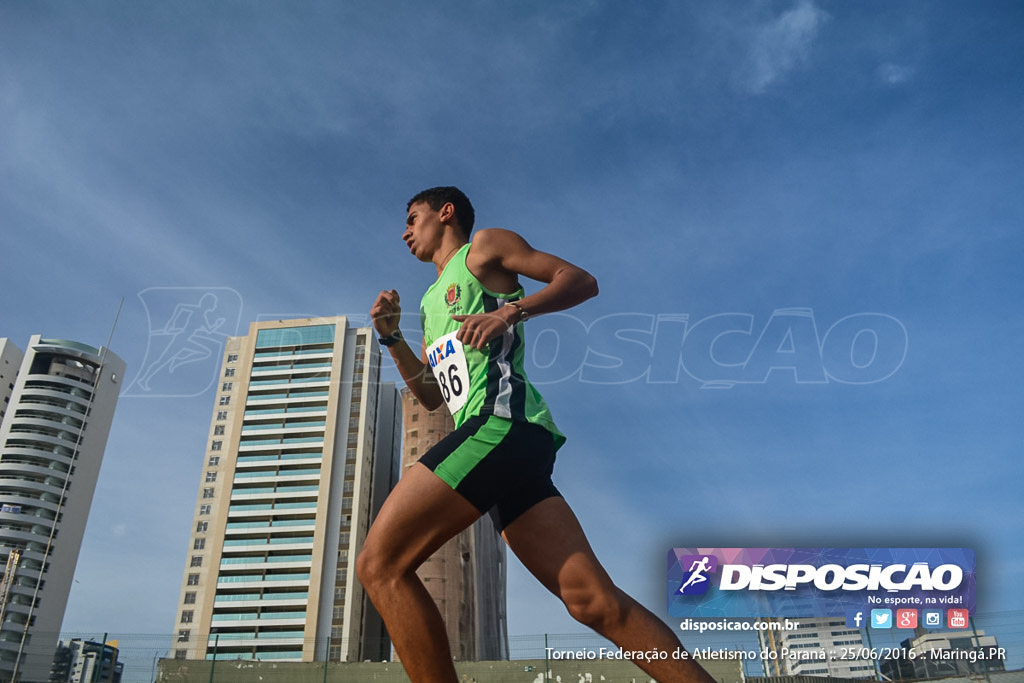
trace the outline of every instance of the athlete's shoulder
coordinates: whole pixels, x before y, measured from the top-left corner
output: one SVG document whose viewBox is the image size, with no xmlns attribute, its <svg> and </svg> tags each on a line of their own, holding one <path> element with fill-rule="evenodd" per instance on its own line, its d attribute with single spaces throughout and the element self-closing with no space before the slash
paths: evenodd
<svg viewBox="0 0 1024 683">
<path fill-rule="evenodd" d="M 472 241 L 468 259 L 477 265 L 492 264 L 499 262 L 510 254 L 531 251 L 532 249 L 523 237 L 514 231 L 500 228 L 486 228 L 476 232 Z"/>
<path fill-rule="evenodd" d="M 509 258 L 530 252 L 531 248 L 521 236 L 512 231 L 499 228 L 486 228 L 476 232 L 465 262 L 467 268 L 485 288 L 495 292 L 511 292 L 518 288 L 518 274 L 515 269 L 509 267 Z"/>
<path fill-rule="evenodd" d="M 477 230 L 472 241 L 472 246 L 475 250 L 479 248 L 486 249 L 499 249 L 509 245 L 526 244 L 526 240 L 519 234 L 511 230 L 495 227 Z"/>
</svg>

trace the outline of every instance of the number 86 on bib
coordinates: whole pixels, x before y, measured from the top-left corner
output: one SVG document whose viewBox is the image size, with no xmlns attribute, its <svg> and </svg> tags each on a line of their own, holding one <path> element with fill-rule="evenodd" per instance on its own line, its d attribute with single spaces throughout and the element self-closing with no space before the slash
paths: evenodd
<svg viewBox="0 0 1024 683">
<path fill-rule="evenodd" d="M 462 344 L 456 337 L 458 330 L 436 340 L 428 349 L 427 360 L 437 381 L 444 401 L 449 410 L 453 415 L 465 405 L 468 395 L 468 368 L 465 352 Z"/>
</svg>

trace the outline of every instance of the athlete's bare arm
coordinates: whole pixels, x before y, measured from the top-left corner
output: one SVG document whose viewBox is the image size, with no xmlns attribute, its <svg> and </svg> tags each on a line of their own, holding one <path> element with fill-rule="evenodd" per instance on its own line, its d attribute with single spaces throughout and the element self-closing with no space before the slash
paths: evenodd
<svg viewBox="0 0 1024 683">
<path fill-rule="evenodd" d="M 546 283 L 544 287 L 517 302 L 528 314 L 535 315 L 568 309 L 596 295 L 598 291 L 596 279 L 586 271 L 554 255 L 534 249 L 516 232 L 493 228 L 479 231 L 474 238 L 466 263 L 470 271 L 488 290 L 500 292 L 510 292 L 517 289 L 520 276 Z M 520 318 L 520 310 L 511 305 L 492 313 L 453 317 L 463 323 L 457 338 L 465 344 L 483 350 L 488 342 L 500 335 Z"/>
<path fill-rule="evenodd" d="M 421 353 L 419 358 L 408 344 L 403 340 L 388 348 L 407 386 L 416 398 L 429 410 L 433 410 L 441 406 L 443 402 L 442 395 L 431 373 L 427 369 L 425 348 L 421 347 Z M 380 292 L 371 309 L 370 314 L 375 328 L 382 337 L 388 337 L 398 331 L 401 315 L 400 298 L 396 289 Z"/>
<path fill-rule="evenodd" d="M 518 288 L 520 275 L 544 283 L 544 287 L 517 302 L 528 314 L 535 315 L 568 309 L 596 295 L 598 291 L 596 279 L 586 271 L 554 255 L 534 249 L 519 235 L 511 231 L 494 228 L 479 231 L 475 236 L 467 260 L 467 267 L 487 289 L 500 292 L 511 292 Z M 425 347 L 421 347 L 419 358 L 404 340 L 388 348 L 409 389 L 426 408 L 433 410 L 443 404 L 440 390 L 427 368 Z M 508 306 L 494 313 L 454 316 L 462 324 L 457 338 L 466 345 L 483 351 L 489 342 L 502 334 L 520 318 L 520 308 Z M 390 336 L 398 330 L 401 316 L 400 297 L 395 289 L 380 292 L 371 310 L 373 325 L 382 338 Z"/>
</svg>

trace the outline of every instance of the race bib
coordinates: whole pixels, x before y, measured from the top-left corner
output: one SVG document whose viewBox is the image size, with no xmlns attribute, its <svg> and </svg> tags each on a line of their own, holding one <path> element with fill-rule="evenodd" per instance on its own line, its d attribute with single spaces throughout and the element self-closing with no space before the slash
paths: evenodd
<svg viewBox="0 0 1024 683">
<path fill-rule="evenodd" d="M 469 392 L 469 377 L 466 357 L 462 343 L 456 337 L 458 330 L 437 339 L 427 350 L 427 359 L 439 386 L 444 401 L 453 415 L 465 405 Z"/>
</svg>

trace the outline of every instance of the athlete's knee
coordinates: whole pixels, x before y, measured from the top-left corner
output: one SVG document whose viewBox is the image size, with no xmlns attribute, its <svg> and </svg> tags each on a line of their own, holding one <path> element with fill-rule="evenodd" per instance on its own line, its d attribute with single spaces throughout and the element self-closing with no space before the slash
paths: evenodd
<svg viewBox="0 0 1024 683">
<path fill-rule="evenodd" d="M 394 563 L 388 562 L 384 556 L 370 545 L 360 551 L 356 559 L 356 575 L 365 589 L 372 594 L 379 587 L 383 587 L 393 579 L 392 574 L 394 567 Z"/>
<path fill-rule="evenodd" d="M 364 548 L 357 556 L 355 566 L 357 577 L 364 587 L 369 590 L 376 574 L 374 570 L 375 560 L 371 552 Z"/>
<path fill-rule="evenodd" d="M 609 587 L 602 586 L 587 590 L 574 592 L 562 599 L 570 615 L 582 624 L 600 632 L 622 621 L 627 607 L 624 594 L 613 586 Z"/>
</svg>

